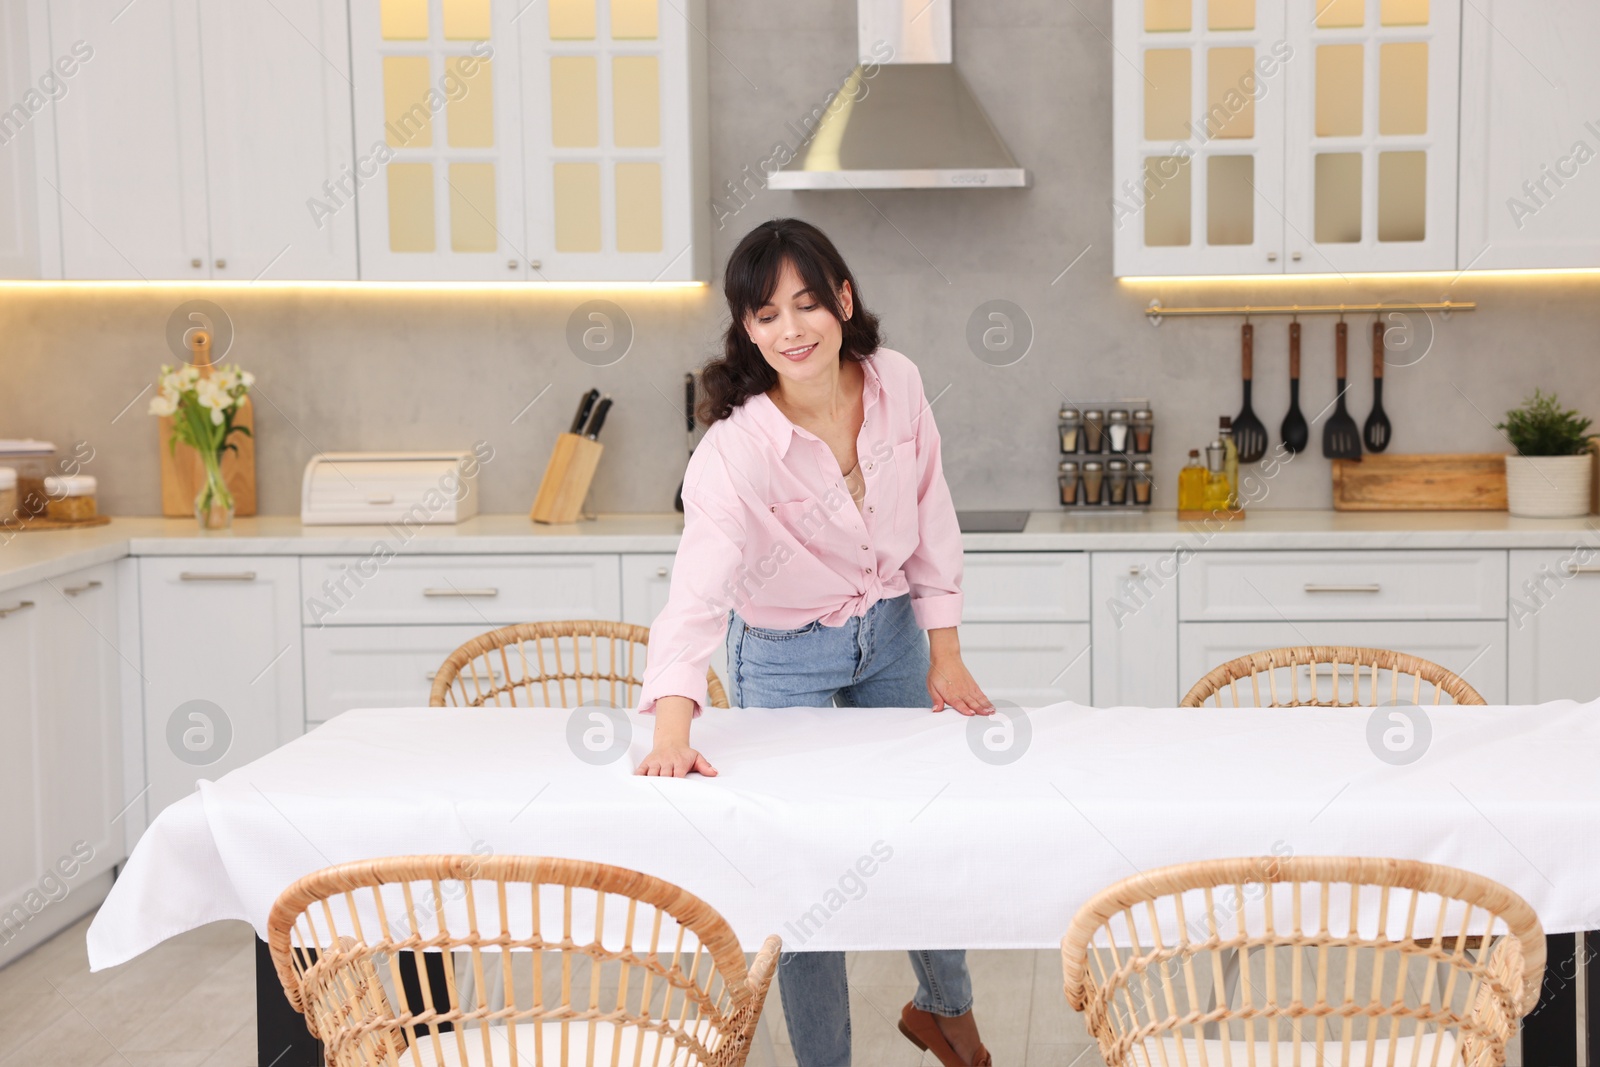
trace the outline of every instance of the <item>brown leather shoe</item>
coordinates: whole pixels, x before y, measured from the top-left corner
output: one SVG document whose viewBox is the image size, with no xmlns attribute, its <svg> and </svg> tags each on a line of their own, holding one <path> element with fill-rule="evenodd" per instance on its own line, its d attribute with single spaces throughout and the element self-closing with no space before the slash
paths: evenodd
<svg viewBox="0 0 1600 1067">
<path fill-rule="evenodd" d="M 980 1044 L 975 1057 L 970 1064 L 961 1059 L 940 1030 L 936 1015 L 916 1008 L 913 1002 L 908 1002 L 902 1010 L 899 1031 L 920 1050 L 931 1052 L 944 1067 L 992 1067 L 992 1057 L 986 1048 Z"/>
</svg>

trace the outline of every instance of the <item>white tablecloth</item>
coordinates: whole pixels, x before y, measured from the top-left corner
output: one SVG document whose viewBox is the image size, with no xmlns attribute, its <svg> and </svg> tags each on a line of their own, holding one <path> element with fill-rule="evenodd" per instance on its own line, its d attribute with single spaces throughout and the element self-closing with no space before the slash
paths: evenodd
<svg viewBox="0 0 1600 1067">
<path fill-rule="evenodd" d="M 646 779 L 630 773 L 647 749 L 652 720 L 632 717 L 632 748 L 609 765 L 590 765 L 574 754 L 565 711 L 425 709 L 352 710 L 162 811 L 145 833 L 88 933 L 92 968 L 118 964 L 177 934 L 220 918 L 247 920 L 262 934 L 275 896 L 300 876 L 337 862 L 413 853 L 542 854 L 603 861 L 641 870 L 680 884 L 720 909 L 749 950 L 777 932 L 788 949 L 1037 948 L 1056 946 L 1076 908 L 1101 887 L 1143 868 L 1231 855 L 1358 854 L 1415 858 L 1473 869 L 1508 884 L 1533 904 L 1550 933 L 1600 927 L 1600 705 L 1569 701 L 1526 707 L 1428 709 L 1431 738 L 1421 759 L 1400 766 L 1379 757 L 1366 710 L 1267 710 L 1095 709 L 1064 703 L 1033 710 L 999 754 L 978 733 L 998 724 L 916 709 L 709 710 L 694 724 L 694 740 L 722 772 L 718 778 Z"/>
</svg>

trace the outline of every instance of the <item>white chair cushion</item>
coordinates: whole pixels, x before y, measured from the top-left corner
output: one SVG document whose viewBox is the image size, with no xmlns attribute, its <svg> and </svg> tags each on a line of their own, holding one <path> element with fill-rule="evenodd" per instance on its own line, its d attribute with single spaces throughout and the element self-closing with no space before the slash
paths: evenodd
<svg viewBox="0 0 1600 1067">
<path fill-rule="evenodd" d="M 1420 1053 L 1413 1062 L 1412 1055 L 1417 1038 L 1410 1035 L 1397 1038 L 1394 1059 L 1390 1059 L 1390 1042 L 1386 1037 L 1374 1041 L 1372 1058 L 1367 1057 L 1367 1042 L 1352 1039 L 1347 1060 L 1334 1025 L 1323 1042 L 1322 1059 L 1318 1059 L 1314 1034 L 1300 1041 L 1300 1058 L 1296 1060 L 1293 1039 L 1277 1041 L 1277 1058 L 1272 1058 L 1272 1043 L 1260 1038 L 1255 1043 L 1255 1064 L 1282 1067 L 1382 1067 L 1392 1062 L 1407 1067 L 1414 1062 L 1421 1067 L 1461 1067 L 1455 1033 L 1447 1031 L 1437 1036 L 1430 1033 L 1422 1036 Z M 1129 1063 L 1144 1067 L 1203 1067 L 1221 1067 L 1230 1061 L 1224 1059 L 1223 1040 L 1205 1040 L 1205 1059 L 1201 1058 L 1194 1038 L 1185 1038 L 1182 1042 L 1184 1058 L 1178 1056 L 1178 1038 L 1168 1035 L 1160 1039 L 1167 1058 L 1164 1066 L 1152 1042 L 1147 1042 L 1147 1051 L 1136 1046 L 1130 1051 Z M 1249 1065 L 1249 1043 L 1240 1037 L 1228 1041 L 1233 1067 Z"/>
<path fill-rule="evenodd" d="M 437 1050 L 432 1036 L 425 1033 L 418 1036 L 415 1060 L 409 1048 L 398 1058 L 402 1067 L 410 1067 L 414 1062 L 423 1067 L 589 1067 L 610 1067 L 614 1046 L 620 1046 L 619 1063 L 633 1065 L 637 1047 L 643 1045 L 641 1063 L 673 1067 L 690 1063 L 690 1055 L 668 1042 L 658 1062 L 655 1057 L 663 1039 L 651 1031 L 641 1037 L 639 1030 L 604 1023 L 594 1026 L 594 1055 L 589 1059 L 589 1023 L 573 1022 L 566 1023 L 567 1047 L 564 1059 L 562 1053 L 562 1024 L 558 1022 L 522 1023 L 515 1027 L 517 1048 L 513 1058 L 506 1026 L 488 1026 L 490 1054 L 486 1057 L 482 1029 L 475 1025 L 462 1031 L 459 1041 L 455 1033 L 439 1034 Z M 542 1050 L 536 1042 L 542 1027 Z M 709 1049 L 712 1038 L 702 1038 Z"/>
</svg>

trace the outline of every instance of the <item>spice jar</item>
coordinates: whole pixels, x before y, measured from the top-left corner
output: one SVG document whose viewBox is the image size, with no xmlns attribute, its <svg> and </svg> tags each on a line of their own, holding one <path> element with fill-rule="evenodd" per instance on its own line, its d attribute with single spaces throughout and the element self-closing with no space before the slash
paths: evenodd
<svg viewBox="0 0 1600 1067">
<path fill-rule="evenodd" d="M 1111 410 L 1108 414 L 1104 431 L 1108 448 L 1112 452 L 1126 455 L 1130 441 L 1130 428 L 1129 413 L 1125 410 Z"/>
<path fill-rule="evenodd" d="M 1153 411 L 1146 408 L 1135 410 L 1132 415 L 1132 426 L 1133 450 L 1136 454 L 1147 455 L 1151 453 L 1153 440 Z"/>
<path fill-rule="evenodd" d="M 1079 503 L 1079 496 L 1080 474 L 1078 461 L 1060 461 L 1058 479 L 1060 490 L 1060 501 L 1063 506 L 1074 506 Z"/>
<path fill-rule="evenodd" d="M 1091 409 L 1084 411 L 1082 419 L 1083 451 L 1094 454 L 1101 453 L 1103 446 L 1103 435 L 1105 420 L 1105 416 L 1103 411 Z"/>
<path fill-rule="evenodd" d="M 1083 463 L 1082 467 L 1084 491 L 1083 503 L 1090 505 L 1100 505 L 1102 501 L 1102 490 L 1104 479 L 1104 465 L 1099 461 L 1090 460 Z"/>
<path fill-rule="evenodd" d="M 13 468 L 0 467 L 0 523 L 20 518 L 20 498 L 17 487 L 18 483 L 17 471 Z"/>
<path fill-rule="evenodd" d="M 70 476 L 53 476 L 44 478 L 44 490 L 48 501 L 46 517 L 55 521 L 78 522 L 95 518 L 97 513 L 96 496 L 97 483 L 93 476 L 85 475 Z"/>
<path fill-rule="evenodd" d="M 1151 505 L 1153 485 L 1153 463 L 1148 460 L 1136 460 L 1133 464 L 1133 503 L 1142 506 Z"/>
<path fill-rule="evenodd" d="M 1109 503 L 1113 505 L 1125 505 L 1128 501 L 1128 484 L 1129 478 L 1128 461 L 1121 459 L 1112 459 L 1106 463 L 1106 478 L 1108 489 Z"/>
<path fill-rule="evenodd" d="M 1059 424 L 1060 450 L 1062 454 L 1073 454 L 1079 451 L 1079 444 L 1081 437 L 1082 420 L 1079 410 L 1063 405 L 1060 410 L 1058 418 Z"/>
</svg>

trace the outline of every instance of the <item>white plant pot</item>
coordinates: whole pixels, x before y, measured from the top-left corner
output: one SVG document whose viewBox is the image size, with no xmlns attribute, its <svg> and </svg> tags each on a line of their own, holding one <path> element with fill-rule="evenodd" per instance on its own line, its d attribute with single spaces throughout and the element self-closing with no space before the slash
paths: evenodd
<svg viewBox="0 0 1600 1067">
<path fill-rule="evenodd" d="M 1507 480 L 1508 510 L 1511 516 L 1549 518 L 1579 517 L 1590 513 L 1592 455 L 1586 454 L 1571 456 L 1509 456 L 1505 458 Z"/>
</svg>

